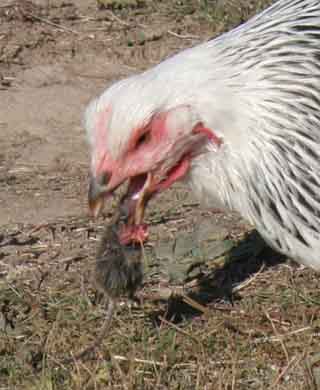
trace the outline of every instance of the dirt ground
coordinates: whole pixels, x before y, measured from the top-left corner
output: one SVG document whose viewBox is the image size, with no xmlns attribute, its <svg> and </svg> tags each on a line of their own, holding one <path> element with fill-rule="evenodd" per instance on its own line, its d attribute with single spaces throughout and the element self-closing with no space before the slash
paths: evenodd
<svg viewBox="0 0 320 390">
<path fill-rule="evenodd" d="M 146 249 L 148 262 L 140 306 L 129 309 L 125 300 L 121 304 L 113 329 L 99 350 L 88 362 L 76 362 L 68 368 L 62 364 L 62 358 L 80 349 L 94 338 L 101 324 L 105 306 L 97 299 L 91 275 L 98 240 L 113 211 L 111 203 L 97 222 L 89 219 L 86 205 L 89 158 L 85 135 L 81 122 L 85 104 L 114 81 L 152 66 L 170 54 L 208 39 L 244 21 L 273 1 L 243 1 L 59 0 L 1 0 L 0 7 L 0 314 L 0 389 L 86 389 L 97 388 L 152 389 L 316 389 L 319 373 L 317 366 L 319 331 L 319 283 L 313 271 L 296 267 L 268 249 L 246 223 L 237 216 L 202 209 L 184 186 L 178 185 L 152 203 L 147 216 L 151 226 L 151 239 Z M 172 297 L 177 288 L 181 292 Z"/>
</svg>

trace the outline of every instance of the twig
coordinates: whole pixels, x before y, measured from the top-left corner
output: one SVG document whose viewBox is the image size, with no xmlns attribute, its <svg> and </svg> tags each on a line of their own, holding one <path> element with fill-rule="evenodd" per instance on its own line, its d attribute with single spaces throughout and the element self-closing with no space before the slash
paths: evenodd
<svg viewBox="0 0 320 390">
<path fill-rule="evenodd" d="M 8 283 L 8 287 L 21 299 L 22 299 L 22 294 L 21 294 L 13 287 L 11 283 Z"/>
<path fill-rule="evenodd" d="M 37 289 L 37 291 L 39 291 L 43 283 L 48 276 L 49 275 L 49 271 L 42 272 L 42 270 L 40 270 L 40 278 L 38 282 Z"/>
<path fill-rule="evenodd" d="M 166 319 L 161 316 L 159 316 L 159 319 L 163 322 L 179 332 L 187 336 L 194 341 L 199 344 L 201 344 L 201 342 L 195 337 L 191 335 L 187 332 L 177 326 L 171 322 L 166 320 Z"/>
<path fill-rule="evenodd" d="M 126 26 L 130 26 L 130 24 L 124 21 L 114 14 L 112 11 L 108 10 L 107 9 L 107 13 L 111 16 L 111 18 L 115 20 L 121 24 Z"/>
<path fill-rule="evenodd" d="M 289 365 L 289 355 L 286 347 L 281 337 L 281 336 L 277 330 L 272 319 L 267 311 L 264 311 L 265 314 L 267 318 L 270 322 L 272 326 L 274 332 L 279 339 L 279 341 L 281 345 L 287 360 L 287 361 Z"/>
<path fill-rule="evenodd" d="M 159 301 L 163 300 L 167 301 L 168 300 L 172 297 L 173 293 L 172 289 L 168 287 L 164 287 L 164 288 L 161 287 L 159 291 L 155 292 L 147 293 L 140 293 L 139 295 L 143 298 L 148 300 L 149 301 Z"/>
<path fill-rule="evenodd" d="M 133 362 L 148 365 L 150 365 L 162 367 L 164 366 L 164 364 L 156 361 L 150 360 L 141 359 L 137 358 L 132 359 Z M 123 356 L 119 355 L 112 355 L 113 359 L 119 361 L 129 361 L 131 360 Z"/>
<path fill-rule="evenodd" d="M 77 254 L 79 255 L 72 256 L 59 260 L 60 265 L 61 264 L 65 264 L 65 271 L 68 271 L 70 267 L 71 264 L 77 262 L 81 261 L 87 257 L 85 255 L 81 255 Z"/>
<path fill-rule="evenodd" d="M 303 296 L 299 291 L 298 294 L 298 295 L 304 302 L 309 303 L 315 304 L 318 305 L 320 304 L 319 301 L 313 299 L 308 297 Z"/>
<path fill-rule="evenodd" d="M 30 17 L 34 19 L 49 25 L 57 28 L 64 31 L 78 35 L 81 35 L 81 33 L 75 30 L 69 28 L 60 24 L 52 22 L 46 19 L 30 13 L 23 11 L 24 16 Z"/>
<path fill-rule="evenodd" d="M 48 223 L 44 223 L 40 224 L 31 229 L 30 231 L 26 233 L 29 236 L 36 232 L 37 232 L 43 228 L 47 228 L 51 225 Z"/>
<path fill-rule="evenodd" d="M 312 327 L 310 326 L 306 326 L 308 327 L 301 328 L 290 332 L 285 334 L 281 335 L 281 338 L 287 337 L 293 335 L 304 332 L 305 331 L 312 329 Z"/>
<path fill-rule="evenodd" d="M 311 326 L 307 326 L 284 334 L 278 336 L 266 337 L 260 337 L 256 339 L 255 338 L 255 342 L 280 342 L 281 340 L 290 336 L 298 334 L 312 329 L 312 327 Z"/>
<path fill-rule="evenodd" d="M 301 356 L 299 360 L 297 356 L 294 356 L 287 365 L 280 373 L 274 382 L 271 386 L 271 389 L 276 387 L 279 383 L 280 381 L 288 371 L 289 369 L 293 367 L 298 363 L 300 362 L 303 357 L 303 354 L 302 357 Z"/>
<path fill-rule="evenodd" d="M 170 30 L 167 31 L 168 34 L 181 39 L 198 39 L 199 41 L 200 37 L 199 36 L 191 35 L 182 35 L 174 32 Z"/>
<path fill-rule="evenodd" d="M 111 360 L 116 368 L 118 372 L 120 378 L 124 389 L 127 390 L 128 390 L 128 386 L 127 386 L 123 372 L 117 360 L 115 359 L 114 358 L 112 354 L 110 354 Z"/>
<path fill-rule="evenodd" d="M 184 294 L 182 294 L 182 297 L 183 301 L 192 307 L 206 315 L 209 315 L 210 313 L 210 311 L 205 307 L 191 298 L 187 296 Z"/>
<path fill-rule="evenodd" d="M 15 168 L 8 171 L 8 174 L 27 173 L 26 172 L 28 173 L 33 171 L 32 170 L 31 168 L 23 167 L 17 167 L 19 168 Z M 9 79 L 13 79 L 12 80 L 15 78 L 4 77 L 3 80 Z"/>
<path fill-rule="evenodd" d="M 257 278 L 264 269 L 265 268 L 265 264 L 263 263 L 258 272 L 249 279 L 242 283 L 234 287 L 232 290 L 233 294 L 235 292 L 237 292 L 248 286 L 250 284 Z"/>
</svg>

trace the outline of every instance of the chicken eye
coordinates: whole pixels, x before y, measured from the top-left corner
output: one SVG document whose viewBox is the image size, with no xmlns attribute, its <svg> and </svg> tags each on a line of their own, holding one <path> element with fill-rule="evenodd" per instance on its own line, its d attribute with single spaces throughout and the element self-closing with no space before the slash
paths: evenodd
<svg viewBox="0 0 320 390">
<path fill-rule="evenodd" d="M 147 141 L 149 137 L 148 133 L 143 133 L 138 139 L 136 143 L 135 147 L 138 148 Z"/>
</svg>

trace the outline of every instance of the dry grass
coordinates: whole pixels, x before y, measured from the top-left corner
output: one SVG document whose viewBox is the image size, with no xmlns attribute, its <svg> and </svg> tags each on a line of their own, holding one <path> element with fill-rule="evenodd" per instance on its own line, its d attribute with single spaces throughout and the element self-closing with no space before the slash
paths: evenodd
<svg viewBox="0 0 320 390">
<path fill-rule="evenodd" d="M 120 304 L 109 335 L 98 349 L 85 360 L 66 365 L 62 363 L 65 358 L 71 356 L 93 341 L 100 329 L 105 313 L 105 304 L 99 301 L 90 279 L 94 250 L 101 226 L 97 231 L 87 225 L 87 221 L 58 222 L 52 227 L 60 233 L 53 240 L 50 225 L 30 234 L 36 241 L 25 245 L 30 226 L 21 226 L 19 232 L 7 231 L 6 237 L 16 237 L 16 242 L 21 244 L 20 256 L 25 257 L 42 249 L 45 257 L 54 247 L 67 248 L 66 242 L 78 239 L 82 254 L 50 261 L 37 255 L 32 272 L 24 271 L 22 277 L 9 273 L 6 281 L 1 282 L 0 388 L 17 389 L 155 389 L 312 389 L 314 369 L 307 362 L 318 350 L 319 336 L 319 312 L 320 296 L 317 277 L 312 271 L 288 265 L 267 249 L 256 253 L 252 245 L 251 266 L 244 257 L 235 261 L 227 257 L 220 259 L 219 267 L 199 280 L 201 288 L 191 289 L 191 300 L 179 296 L 161 300 L 147 298 L 156 287 L 152 278 L 148 275 L 141 295 L 146 299 L 138 306 L 130 306 L 124 299 Z M 249 275 L 250 271 L 260 269 L 249 281 L 228 292 L 222 289 L 226 281 L 244 273 L 244 268 Z M 210 289 L 207 282 L 208 278 L 217 283 Z M 10 244 L 10 240 L 2 243 L 3 251 Z"/>
</svg>

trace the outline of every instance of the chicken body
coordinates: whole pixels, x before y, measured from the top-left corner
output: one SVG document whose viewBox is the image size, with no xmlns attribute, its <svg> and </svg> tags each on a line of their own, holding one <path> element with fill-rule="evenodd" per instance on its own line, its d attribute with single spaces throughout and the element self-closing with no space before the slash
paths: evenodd
<svg viewBox="0 0 320 390">
<path fill-rule="evenodd" d="M 208 205 L 235 210 L 252 223 L 273 248 L 310 267 L 320 271 L 320 0 L 280 0 L 267 10 L 235 29 L 213 40 L 181 52 L 143 73 L 115 83 L 89 105 L 85 117 L 85 124 L 92 149 L 92 185 L 90 197 L 95 203 L 100 196 L 105 197 L 127 179 L 144 178 L 151 172 L 154 185 L 148 192 L 148 199 L 177 180 L 185 180 L 197 196 Z M 180 176 L 172 178 L 173 169 L 180 169 Z"/>
</svg>

